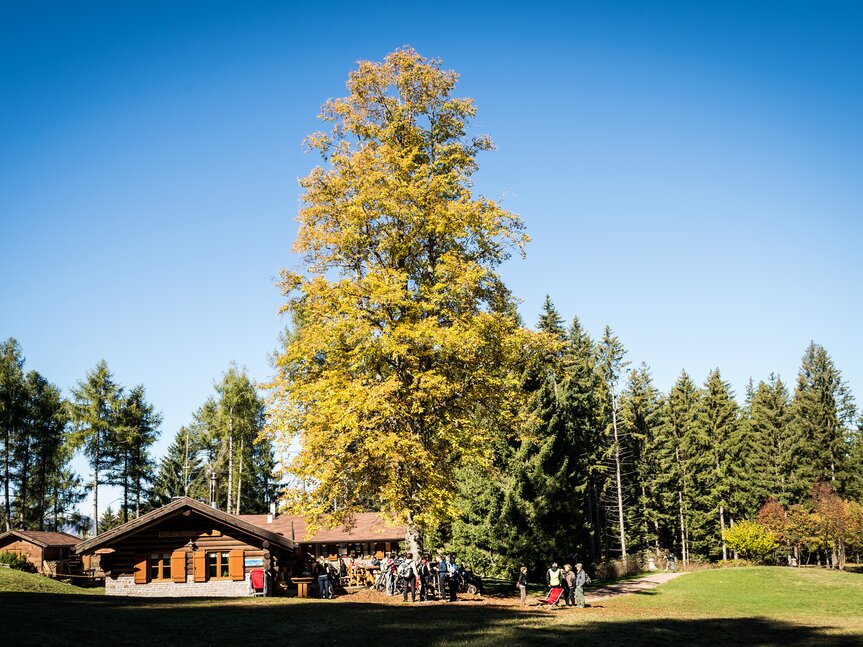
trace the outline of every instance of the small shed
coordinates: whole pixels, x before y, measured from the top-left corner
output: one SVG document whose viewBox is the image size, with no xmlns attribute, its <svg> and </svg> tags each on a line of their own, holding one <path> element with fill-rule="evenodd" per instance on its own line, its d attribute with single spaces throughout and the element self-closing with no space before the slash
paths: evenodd
<svg viewBox="0 0 863 647">
<path fill-rule="evenodd" d="M 35 567 L 36 572 L 53 575 L 58 573 L 58 564 L 68 563 L 71 558 L 75 558 L 72 547 L 79 543 L 81 539 L 67 533 L 61 532 L 18 530 L 14 529 L 0 534 L 0 552 L 8 552 L 25 557 Z M 69 568 L 61 569 L 67 573 Z"/>
<path fill-rule="evenodd" d="M 190 498 L 182 498 L 77 545 L 74 552 L 85 558 L 99 554 L 101 568 L 105 575 L 105 591 L 107 595 L 171 597 L 231 597 L 249 595 L 251 591 L 251 572 L 259 568 L 266 573 L 270 582 L 283 580 L 290 575 L 294 560 L 295 543 L 289 539 Z"/>
</svg>

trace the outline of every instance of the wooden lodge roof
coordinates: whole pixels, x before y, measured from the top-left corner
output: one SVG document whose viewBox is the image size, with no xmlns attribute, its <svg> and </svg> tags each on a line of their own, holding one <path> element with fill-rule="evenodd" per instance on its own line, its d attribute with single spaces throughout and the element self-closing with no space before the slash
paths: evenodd
<svg viewBox="0 0 863 647">
<path fill-rule="evenodd" d="M 384 515 L 374 512 L 358 513 L 353 516 L 353 525 L 348 528 L 341 526 L 333 528 L 321 528 L 314 534 L 307 537 L 308 525 L 304 517 L 293 515 L 276 516 L 268 523 L 268 515 L 239 515 L 242 520 L 292 539 L 298 543 L 349 543 L 405 540 L 405 525 L 388 525 Z"/>
<path fill-rule="evenodd" d="M 246 534 L 267 541 L 271 544 L 292 551 L 296 546 L 289 536 L 283 536 L 259 525 L 251 523 L 243 518 L 223 512 L 203 503 L 187 497 L 183 497 L 126 523 L 111 529 L 92 538 L 77 544 L 74 549 L 76 553 L 89 553 L 116 543 L 122 539 L 159 524 L 166 519 L 191 511 L 212 521 L 236 528 Z"/>
<path fill-rule="evenodd" d="M 78 544 L 82 539 L 64 532 L 35 531 L 14 529 L 0 534 L 0 542 L 4 542 L 8 538 L 15 537 L 21 540 L 27 541 L 43 548 L 47 547 L 64 546 L 72 546 Z"/>
</svg>

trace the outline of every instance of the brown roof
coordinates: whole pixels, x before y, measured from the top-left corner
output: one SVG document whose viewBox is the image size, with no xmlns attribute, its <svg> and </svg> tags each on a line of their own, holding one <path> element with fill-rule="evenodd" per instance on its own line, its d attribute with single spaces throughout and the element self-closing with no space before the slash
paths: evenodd
<svg viewBox="0 0 863 647">
<path fill-rule="evenodd" d="M 267 523 L 267 515 L 238 515 L 243 519 L 253 524 L 292 539 L 299 543 L 344 543 L 390 541 L 404 540 L 406 529 L 404 525 L 388 525 L 385 515 L 373 512 L 366 512 L 353 515 L 353 524 L 351 528 L 341 526 L 333 528 L 320 528 L 312 537 L 307 536 L 307 522 L 303 516 L 285 515 L 274 517 L 271 523 Z"/>
<path fill-rule="evenodd" d="M 0 541 L 12 536 L 33 543 L 42 547 L 55 546 L 72 546 L 79 543 L 81 539 L 67 533 L 61 532 L 36 531 L 24 530 L 10 530 L 0 535 Z"/>
<path fill-rule="evenodd" d="M 75 548 L 75 552 L 80 554 L 109 546 L 125 536 L 135 534 L 160 522 L 165 518 L 180 514 L 185 510 L 193 510 L 202 516 L 238 529 L 249 535 L 263 539 L 288 550 L 293 550 L 296 544 L 287 536 L 282 536 L 268 529 L 248 522 L 235 515 L 229 514 L 190 498 L 183 497 L 157 509 L 78 544 Z"/>
</svg>

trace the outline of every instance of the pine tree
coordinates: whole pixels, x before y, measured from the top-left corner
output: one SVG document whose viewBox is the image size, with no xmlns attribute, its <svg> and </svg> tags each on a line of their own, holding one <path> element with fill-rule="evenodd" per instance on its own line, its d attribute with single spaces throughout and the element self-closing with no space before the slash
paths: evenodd
<svg viewBox="0 0 863 647">
<path fill-rule="evenodd" d="M 852 396 L 839 371 L 823 347 L 812 342 L 805 351 L 797 380 L 792 407 L 795 451 L 797 455 L 796 467 L 792 472 L 792 492 L 800 501 L 815 480 L 824 479 L 842 493 L 844 485 L 836 479 L 844 470 L 848 440 L 850 436 L 855 410 Z"/>
<path fill-rule="evenodd" d="M 109 506 L 102 514 L 99 519 L 98 527 L 101 534 L 124 523 L 123 515 L 120 512 L 116 512 Z"/>
<path fill-rule="evenodd" d="M 99 534 L 98 486 L 108 483 L 107 478 L 116 467 L 117 459 L 117 416 L 119 407 L 121 391 L 103 359 L 72 391 L 74 400 L 70 403 L 70 417 L 74 425 L 74 430 L 70 439 L 73 447 L 82 450 L 88 460 L 92 473 L 90 487 L 93 493 L 93 534 Z"/>
</svg>

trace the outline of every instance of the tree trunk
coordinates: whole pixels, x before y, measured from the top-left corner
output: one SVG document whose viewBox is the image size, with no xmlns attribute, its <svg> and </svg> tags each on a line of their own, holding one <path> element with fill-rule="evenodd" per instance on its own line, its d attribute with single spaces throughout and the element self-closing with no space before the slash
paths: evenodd
<svg viewBox="0 0 863 647">
<path fill-rule="evenodd" d="M 229 453 L 228 476 L 227 510 L 226 511 L 229 515 L 231 512 L 231 507 L 233 499 L 233 430 L 232 407 L 229 410 Z"/>
<path fill-rule="evenodd" d="M 412 515 L 409 514 L 406 526 L 406 534 L 405 539 L 406 551 L 412 553 L 413 558 L 415 558 L 422 553 L 422 547 L 420 531 L 412 521 Z"/>
<path fill-rule="evenodd" d="M 240 446 L 238 458 L 239 462 L 238 470 L 236 504 L 234 514 L 240 515 L 243 467 L 244 463 L 243 453 L 244 447 L 244 439 L 240 438 Z"/>
<path fill-rule="evenodd" d="M 727 546 L 724 537 L 725 530 L 724 513 L 724 508 L 720 503 L 719 509 L 720 527 L 722 542 L 722 560 L 725 561 L 727 560 Z"/>
<path fill-rule="evenodd" d="M 595 564 L 596 562 L 596 545 L 595 541 L 596 526 L 594 522 L 593 490 L 592 483 L 592 479 L 589 475 L 586 491 L 587 517 L 593 527 L 588 542 L 588 550 L 590 563 Z"/>
<path fill-rule="evenodd" d="M 5 530 L 8 531 L 11 529 L 11 518 L 12 514 L 11 510 L 10 491 L 10 461 L 11 449 L 10 445 L 11 431 L 8 422 L 4 432 L 4 508 L 5 512 L 4 519 Z"/>
<path fill-rule="evenodd" d="M 615 463 L 616 473 L 617 499 L 619 526 L 619 537 L 621 544 L 621 556 L 625 559 L 627 555 L 626 546 L 624 511 L 623 507 L 622 486 L 621 465 L 620 454 L 620 446 L 618 434 L 616 415 L 616 398 L 612 391 L 612 409 L 613 431 L 615 447 Z"/>
<path fill-rule="evenodd" d="M 99 439 L 99 433 L 97 429 L 95 432 L 94 445 L 94 453 L 93 472 L 94 476 L 93 483 L 93 509 L 94 513 L 93 524 L 93 536 L 98 535 L 98 495 L 100 454 Z"/>
</svg>

